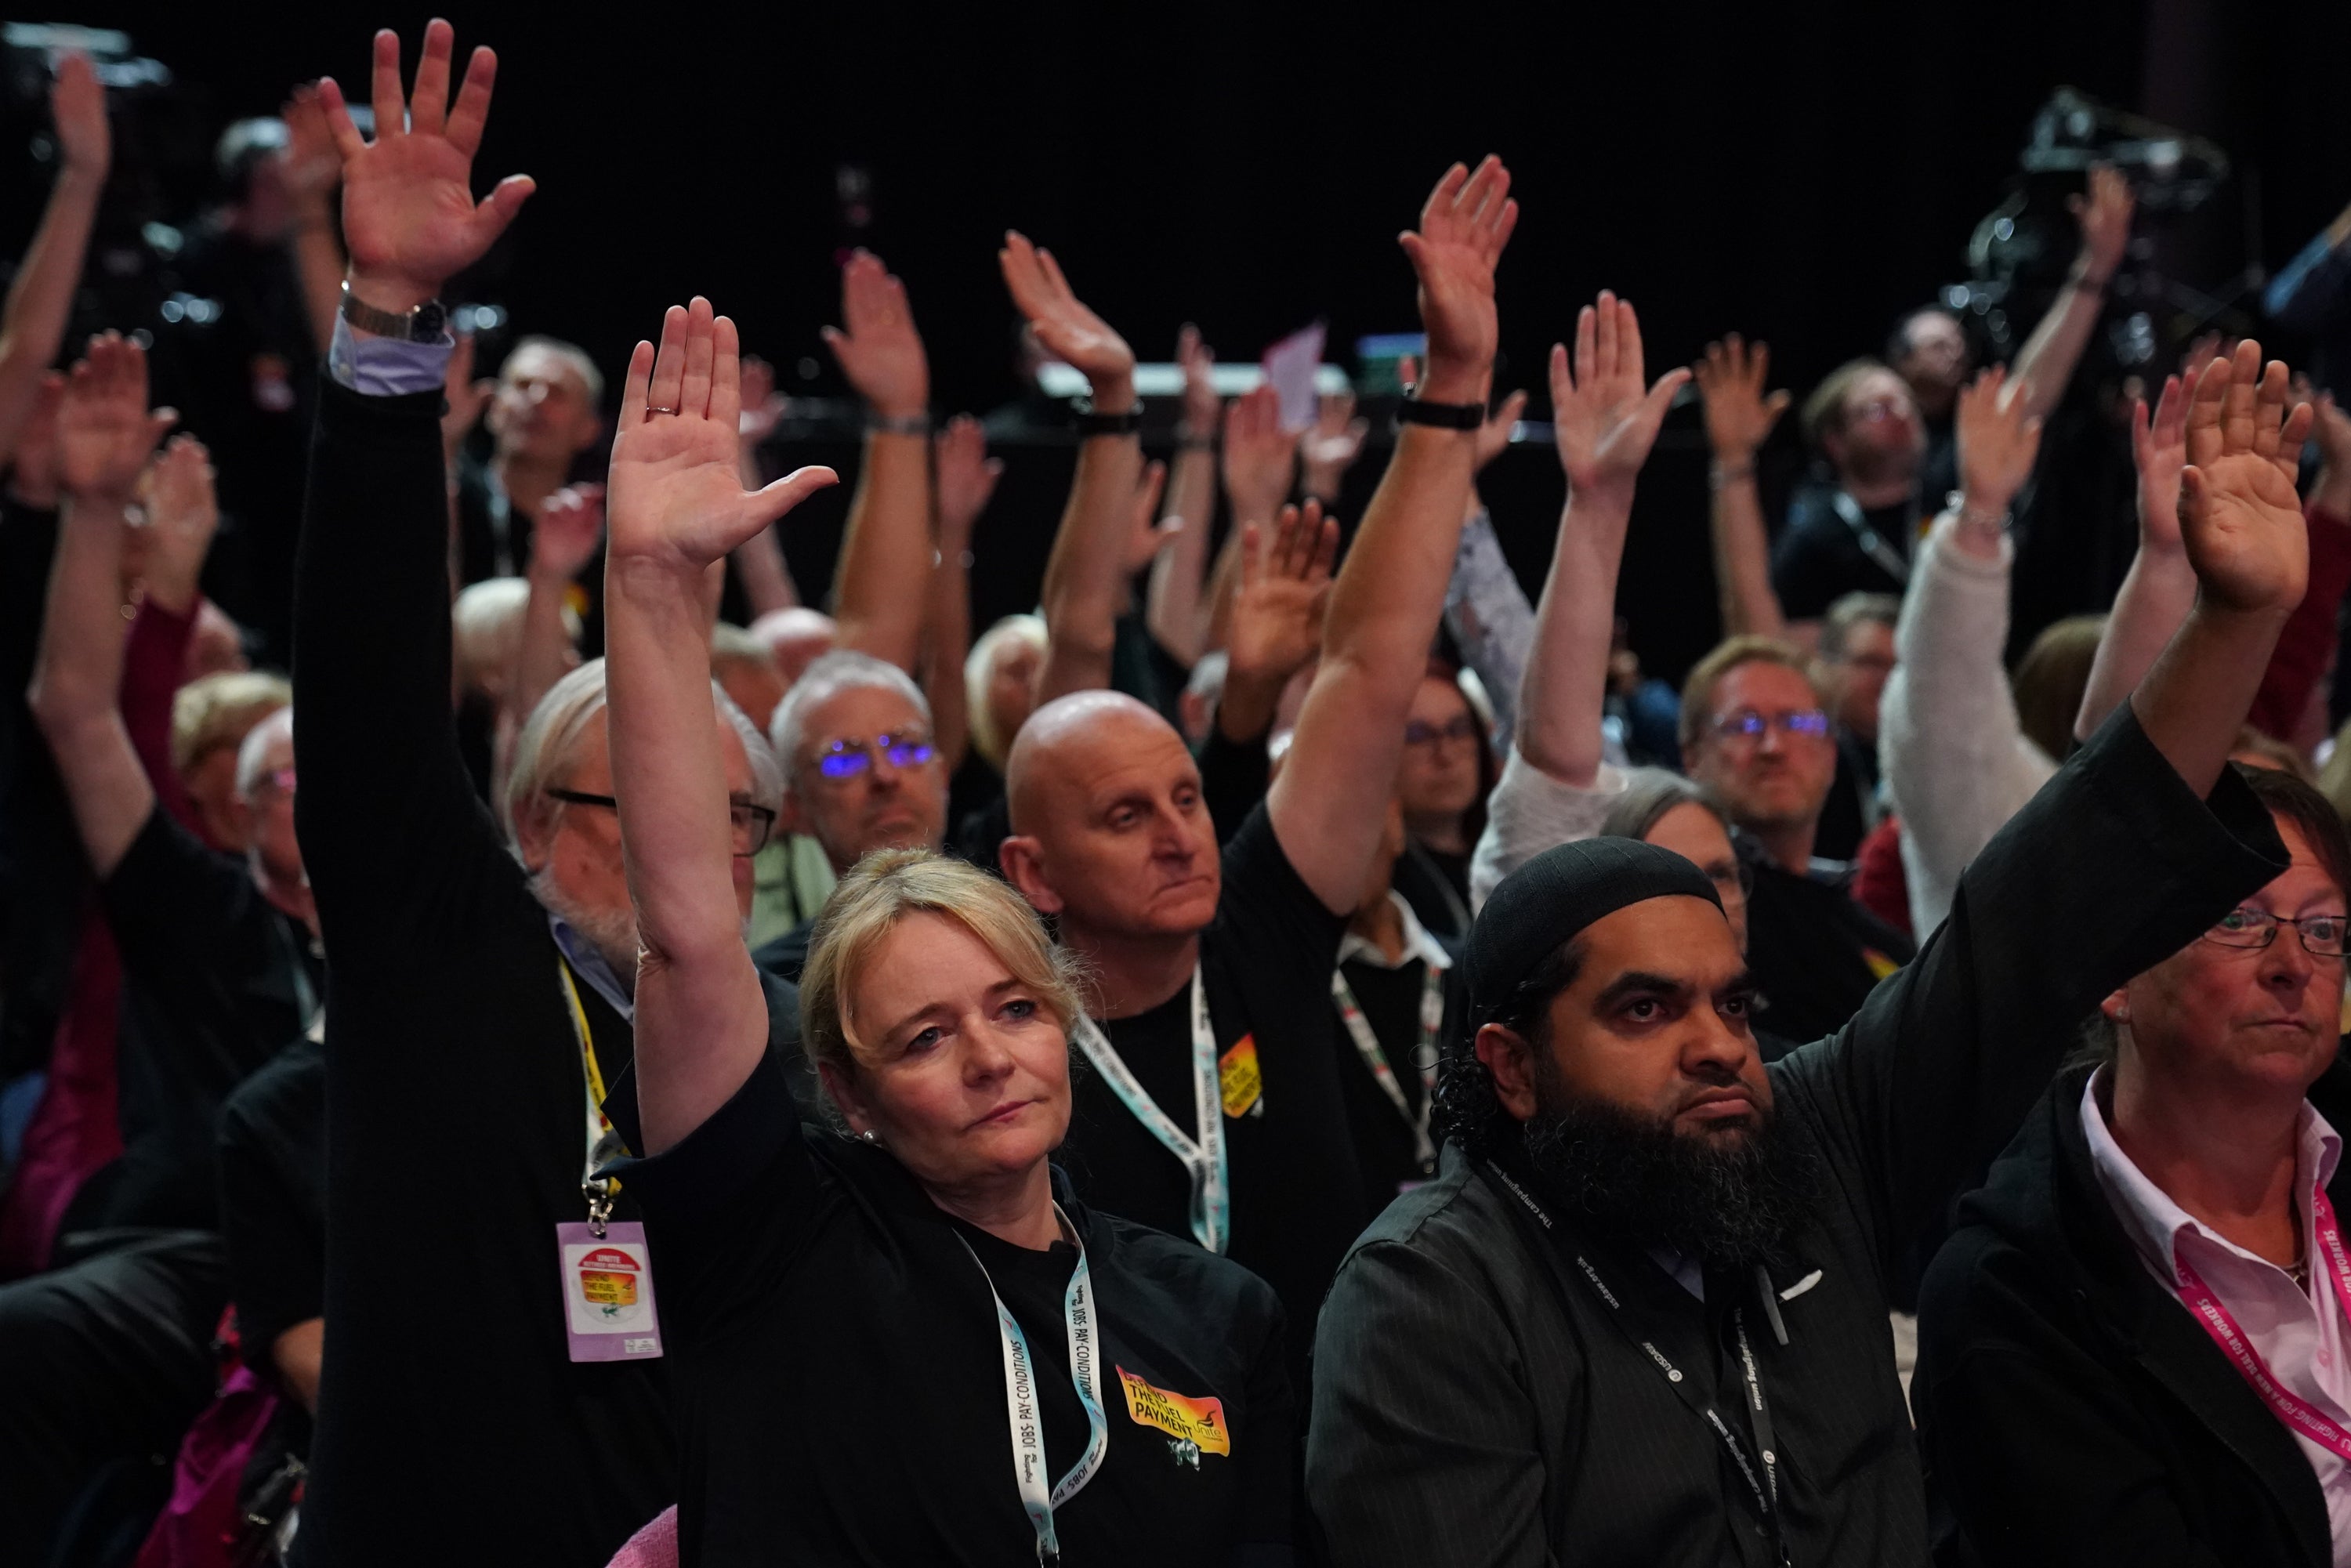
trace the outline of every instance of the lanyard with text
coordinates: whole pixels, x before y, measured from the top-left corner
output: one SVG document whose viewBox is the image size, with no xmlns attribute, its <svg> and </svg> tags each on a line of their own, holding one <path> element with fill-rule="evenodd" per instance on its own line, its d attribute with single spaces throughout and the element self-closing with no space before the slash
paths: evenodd
<svg viewBox="0 0 2351 1568">
<path fill-rule="evenodd" d="M 1191 1179 L 1190 1228 L 1197 1243 L 1212 1252 L 1223 1253 L 1229 1235 L 1228 1177 L 1217 1054 L 1200 969 L 1196 966 L 1190 990 L 1196 1136 L 1189 1136 L 1157 1105 L 1092 1019 L 1080 1019 L 1076 1032 L 1081 1050 L 1129 1111 L 1184 1165 Z"/>
<path fill-rule="evenodd" d="M 642 1223 L 611 1220 L 612 1196 L 620 1184 L 596 1174 L 604 1163 L 629 1151 L 601 1107 L 606 1092 L 584 1009 L 568 965 L 559 960 L 559 976 L 580 1053 L 584 1081 L 586 1151 L 580 1185 L 590 1213 L 586 1222 L 558 1223 L 558 1256 L 565 1302 L 567 1341 L 573 1362 L 650 1359 L 663 1354 L 649 1253 Z"/>
<path fill-rule="evenodd" d="M 1856 543 L 1869 558 L 1897 582 L 1907 584 L 1910 564 L 1904 556 L 1893 549 L 1868 523 L 1858 503 L 1844 489 L 1839 488 L 1832 496 L 1832 506 L 1855 537 Z M 1915 504 L 1907 511 L 1916 512 Z"/>
<path fill-rule="evenodd" d="M 1761 1465 L 1761 1475 L 1748 1448 L 1713 1404 L 1698 1394 L 1685 1375 L 1651 1339 L 1642 1337 L 1628 1319 L 1623 1302 L 1590 1260 L 1556 1225 L 1538 1199 L 1510 1174 L 1489 1161 L 1485 1167 L 1495 1185 L 1515 1199 L 1597 1299 L 1608 1308 L 1617 1327 L 1659 1371 L 1677 1398 L 1710 1427 L 1734 1463 L 1779 1548 L 1782 1564 L 1789 1562 L 1779 1513 L 1776 1441 L 1759 1369 L 1743 1321 L 1743 1307 L 1732 1311 L 1732 1323 L 1751 1430 Z"/>
<path fill-rule="evenodd" d="M 1426 1169 L 1433 1166 L 1436 1155 L 1427 1130 L 1437 1079 L 1437 1041 L 1443 1019 L 1445 974 L 1424 960 L 1425 976 L 1418 1021 L 1419 1031 L 1412 1059 L 1424 1088 L 1421 1106 L 1416 1117 L 1386 1057 L 1341 970 L 1333 969 L 1331 993 L 1358 1052 L 1384 1094 L 1415 1132 L 1416 1161 Z"/>
<path fill-rule="evenodd" d="M 1082 1240 L 1056 1204 L 1055 1212 L 1065 1232 L 1077 1243 L 1078 1256 L 1065 1295 L 1064 1314 L 1071 1382 L 1090 1423 L 1090 1439 L 1085 1452 L 1069 1472 L 1049 1489 L 1040 1403 L 1035 1383 L 1036 1368 L 1024 1332 L 1005 1305 L 969 1241 L 958 1237 L 987 1281 L 997 1312 L 1001 1338 L 1008 1424 L 1019 1490 L 1037 1536 L 1039 1562 L 1050 1568 L 1061 1561 L 1053 1512 L 1084 1488 L 1100 1468 L 1107 1450 L 1108 1426 L 1096 1386 L 1097 1343 L 1090 1290 L 1090 1271 Z"/>
<path fill-rule="evenodd" d="M 2185 1260 L 2175 1257 L 2180 1297 L 2198 1322 L 2227 1356 L 2251 1387 L 2291 1430 L 2351 1463 L 2351 1433 L 2278 1382 L 2231 1313 Z M 2351 1313 L 2351 1266 L 2331 1203 L 2323 1189 L 2313 1189 L 2313 1224 L 2337 1301 L 2347 1315 Z"/>
</svg>

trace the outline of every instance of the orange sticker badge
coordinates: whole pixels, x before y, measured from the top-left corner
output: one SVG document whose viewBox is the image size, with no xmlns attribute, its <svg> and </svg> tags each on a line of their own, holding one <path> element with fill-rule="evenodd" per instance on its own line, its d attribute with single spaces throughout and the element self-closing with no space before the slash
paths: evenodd
<svg viewBox="0 0 2351 1568">
<path fill-rule="evenodd" d="M 1220 1400 L 1215 1397 L 1193 1398 L 1162 1390 L 1120 1365 L 1117 1370 L 1131 1417 L 1136 1424 L 1156 1427 L 1181 1443 L 1189 1443 L 1199 1452 L 1230 1457 L 1230 1440 Z"/>
<path fill-rule="evenodd" d="M 1901 966 L 1893 959 L 1873 948 L 1864 947 L 1862 951 L 1862 956 L 1875 980 L 1882 980 L 1896 972 Z"/>
<path fill-rule="evenodd" d="M 1261 1112 L 1261 1076 L 1253 1035 L 1245 1036 L 1220 1057 L 1218 1061 L 1219 1091 L 1225 1115 L 1229 1119 Z"/>
</svg>

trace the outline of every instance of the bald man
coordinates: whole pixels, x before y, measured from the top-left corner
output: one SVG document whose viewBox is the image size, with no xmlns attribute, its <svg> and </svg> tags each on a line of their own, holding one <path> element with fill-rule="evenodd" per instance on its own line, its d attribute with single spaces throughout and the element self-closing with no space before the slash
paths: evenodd
<svg viewBox="0 0 2351 1568">
<path fill-rule="evenodd" d="M 1301 713 L 1288 765 L 1220 855 L 1193 759 L 1177 731 L 1143 704 L 1105 691 L 1077 692 L 1038 707 L 1007 758 L 1011 833 L 1000 847 L 1004 872 L 1090 967 L 1100 1011 L 1074 1032 L 1094 1070 L 1079 1077 L 1063 1161 L 1089 1202 L 1230 1255 L 1271 1282 L 1283 1298 L 1301 1369 L 1322 1291 L 1367 1213 L 1338 1079 L 1329 982 L 1386 818 L 1410 703 L 1420 681 L 1470 491 L 1475 413 L 1487 395 L 1495 334 L 1491 269 L 1515 214 L 1502 168 L 1490 159 L 1473 173 L 1458 166 L 1440 182 L 1405 246 L 1419 276 L 1431 352 L 1420 398 L 1331 593 L 1320 666 Z"/>
</svg>

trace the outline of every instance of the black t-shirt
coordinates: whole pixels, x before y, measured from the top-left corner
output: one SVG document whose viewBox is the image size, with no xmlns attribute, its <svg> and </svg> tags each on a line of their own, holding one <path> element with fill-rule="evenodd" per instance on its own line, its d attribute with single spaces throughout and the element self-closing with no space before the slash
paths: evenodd
<svg viewBox="0 0 2351 1568">
<path fill-rule="evenodd" d="M 1326 909 L 1291 867 L 1261 806 L 1223 851 L 1221 894 L 1215 920 L 1200 936 L 1200 958 L 1223 1086 L 1231 1228 L 1227 1255 L 1269 1281 L 1281 1297 L 1302 1368 L 1320 1301 L 1343 1253 L 1377 1209 L 1365 1207 L 1338 1076 L 1329 984 L 1345 921 Z M 1103 1078 L 1081 1064 L 1074 1081 L 1071 1125 L 1061 1156 L 1079 1193 L 1093 1205 L 1189 1241 L 1190 1180 L 1183 1164 L 1130 1112 Z M 1197 1133 L 1187 985 L 1158 1007 L 1101 1025 L 1106 1038 L 1156 1104 L 1187 1136 Z"/>
<path fill-rule="evenodd" d="M 1837 755 L 1836 770 L 1815 829 L 1814 853 L 1822 859 L 1853 861 L 1872 822 L 1871 805 L 1877 788 L 1878 772 L 1875 748 L 1841 729 L 1836 737 Z"/>
<path fill-rule="evenodd" d="M 1827 880 L 1793 874 L 1761 858 L 1743 837 L 1739 842 L 1753 877 L 1748 899 L 1749 943 L 1748 962 L 1769 1004 L 1761 1021 L 1774 1035 L 1804 1043 L 1834 1032 L 1855 1013 L 1880 979 L 1917 956 L 1914 941 L 1879 920 L 1851 896 L 1842 874 Z"/>
<path fill-rule="evenodd" d="M 1009 1245 L 940 1210 L 887 1152 L 801 1124 L 772 1051 L 724 1108 L 664 1155 L 620 1169 L 653 1218 L 648 1235 L 682 1426 L 681 1560 L 712 1568 L 747 1563 L 1000 1564 L 1036 1561 L 1036 1540 L 1015 1484 L 1002 1347 L 989 1282 L 1022 1329 L 1033 1359 L 1050 1481 L 1058 1481 L 1083 1455 L 1091 1430 L 1071 1382 L 1062 1301 L 1077 1256 L 1066 1243 L 1039 1253 Z M 1085 1247 L 1099 1330 L 1096 1388 L 1110 1431 L 1102 1467 L 1054 1515 L 1064 1564 L 1226 1564 L 1241 1546 L 1288 1542 L 1296 1422 L 1284 1362 L 1280 1308 L 1268 1286 L 1232 1262 L 1080 1204 L 1060 1179 L 1056 1194 Z M 1197 1406 L 1215 1400 L 1224 1452 L 1144 1419 L 1128 1380 Z"/>
<path fill-rule="evenodd" d="M 308 1039 L 298 1041 L 247 1081 L 223 1106 L 218 1138 L 223 1230 L 228 1249 L 231 1290 L 246 1357 L 252 1365 L 267 1366 L 269 1348 L 283 1332 L 323 1314 L 326 1225 L 324 1203 L 326 1064 L 319 1046 Z"/>
<path fill-rule="evenodd" d="M 158 804 L 101 889 L 102 902 L 123 961 L 126 988 L 117 1053 L 124 1154 L 102 1218 L 105 1225 L 212 1228 L 217 1223 L 214 1121 L 227 1094 L 302 1033 L 323 984 L 323 970 L 308 933 L 265 899 L 246 865 L 205 847 Z"/>
<path fill-rule="evenodd" d="M 1841 492 L 1833 485 L 1810 485 L 1799 489 L 1791 499 L 1786 525 L 1773 547 L 1771 569 L 1771 585 L 1787 617 L 1800 621 L 1819 620 L 1840 596 L 1857 591 L 1902 594 L 1906 582 L 1874 558 L 1834 503 Z M 1905 502 L 1862 511 L 1861 517 L 1885 547 L 1907 562 L 1918 520 L 1910 503 Z"/>
<path fill-rule="evenodd" d="M 1469 856 L 1436 850 L 1417 841 L 1409 840 L 1393 872 L 1394 888 L 1405 897 L 1425 927 L 1444 941 L 1466 941 L 1472 920 L 1468 901 Z"/>
<path fill-rule="evenodd" d="M 1422 1162 L 1414 1129 L 1422 1123 L 1428 1092 L 1416 1056 L 1421 1040 L 1421 1013 L 1428 970 L 1425 958 L 1408 952 L 1403 964 L 1393 969 L 1359 954 L 1349 956 L 1339 967 L 1410 1111 L 1410 1119 L 1389 1098 L 1343 1021 L 1334 1032 L 1340 1078 L 1367 1208 L 1376 1215 L 1405 1188 L 1435 1176 L 1435 1161 Z M 1463 993 L 1457 965 L 1445 969 L 1441 987 L 1445 1009 L 1427 1059 L 1431 1065 L 1462 1017 Z"/>
</svg>

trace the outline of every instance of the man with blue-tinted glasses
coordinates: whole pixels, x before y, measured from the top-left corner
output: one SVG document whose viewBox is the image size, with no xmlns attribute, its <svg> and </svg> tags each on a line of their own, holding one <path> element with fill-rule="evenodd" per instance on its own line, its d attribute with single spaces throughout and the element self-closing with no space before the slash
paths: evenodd
<svg viewBox="0 0 2351 1568">
<path fill-rule="evenodd" d="M 1762 1026 L 1786 1039 L 1809 1040 L 1834 1032 L 1855 1012 L 1878 980 L 1914 956 L 1914 943 L 1868 913 L 1848 893 L 1849 866 L 1814 857 L 1817 827 L 1836 773 L 1837 747 L 1822 696 L 1799 651 L 1770 639 L 1741 635 L 1724 642 L 1693 667 L 1684 689 L 1679 728 L 1685 769 L 1720 796 L 1740 831 L 1740 848 L 1754 879 L 1749 901 L 1749 963 L 1770 1006 Z"/>
<path fill-rule="evenodd" d="M 843 650 L 824 654 L 810 664 L 771 716 L 769 736 L 786 773 L 779 827 L 814 839 L 838 876 L 869 852 L 883 848 L 941 848 L 947 810 L 947 768 L 935 746 L 930 706 L 914 681 L 900 666 L 865 653 Z M 762 968 L 796 983 L 805 960 L 813 918 L 763 946 L 753 955 Z"/>
</svg>

